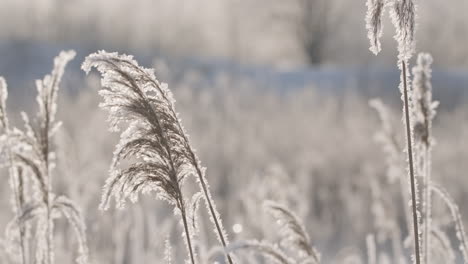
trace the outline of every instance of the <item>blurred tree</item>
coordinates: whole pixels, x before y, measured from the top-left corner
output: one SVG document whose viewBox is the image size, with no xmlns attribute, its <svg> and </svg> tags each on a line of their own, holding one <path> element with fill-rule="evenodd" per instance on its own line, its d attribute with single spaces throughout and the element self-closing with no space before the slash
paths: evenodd
<svg viewBox="0 0 468 264">
<path fill-rule="evenodd" d="M 331 0 L 298 0 L 300 11 L 298 18 L 297 30 L 299 41 L 307 57 L 307 62 L 313 65 L 321 64 L 324 60 L 325 54 L 324 50 L 331 30 L 330 18 Z"/>
</svg>

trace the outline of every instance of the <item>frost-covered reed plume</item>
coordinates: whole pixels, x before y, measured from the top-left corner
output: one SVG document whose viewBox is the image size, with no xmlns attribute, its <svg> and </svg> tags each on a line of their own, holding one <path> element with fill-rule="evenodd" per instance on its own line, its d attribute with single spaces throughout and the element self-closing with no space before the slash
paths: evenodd
<svg viewBox="0 0 468 264">
<path fill-rule="evenodd" d="M 273 244 L 265 240 L 259 241 L 255 240 L 251 240 L 235 243 L 230 247 L 232 251 L 243 249 L 251 250 L 264 256 L 274 263 L 285 264 L 301 263 L 306 264 L 320 264 L 320 253 L 311 245 L 309 237 L 304 226 L 296 215 L 284 206 L 274 201 L 267 200 L 263 204 L 265 211 L 271 215 L 279 227 L 279 234 L 281 238 L 279 244 Z M 292 256 L 291 258 L 287 253 Z"/>
<path fill-rule="evenodd" d="M 417 175 L 423 176 L 422 212 L 423 216 L 423 249 L 424 263 L 429 263 L 431 251 L 431 192 L 430 187 L 431 177 L 431 150 L 433 143 L 431 132 L 432 126 L 432 121 L 436 113 L 435 109 L 439 103 L 432 100 L 431 71 L 432 58 L 430 54 L 420 53 L 417 59 L 417 64 L 413 69 L 413 73 L 414 77 L 413 82 L 413 107 L 412 112 L 414 121 L 413 126 L 415 154 L 415 162 Z"/>
<path fill-rule="evenodd" d="M 310 239 L 306 231 L 304 226 L 296 215 L 285 207 L 284 206 L 273 201 L 265 201 L 264 206 L 266 211 L 273 216 L 280 228 L 280 234 L 282 238 L 281 244 L 286 248 L 296 253 L 301 258 L 301 263 L 305 262 L 310 263 L 320 263 L 320 255 L 316 249 L 310 244 Z"/>
<path fill-rule="evenodd" d="M 101 208 L 105 209 L 109 207 L 109 199 L 114 196 L 118 207 L 122 207 L 126 199 L 136 200 L 139 192 L 146 193 L 152 191 L 156 191 L 159 198 L 167 201 L 176 207 L 176 213 L 181 215 L 191 262 L 195 262 L 192 237 L 192 225 L 188 222 L 194 213 L 190 209 L 189 202 L 185 200 L 181 189 L 185 179 L 190 175 L 196 176 L 215 227 L 215 231 L 224 248 L 226 247 L 227 237 L 222 226 L 221 220 L 210 194 L 204 171 L 175 110 L 173 95 L 165 83 L 160 83 L 156 78 L 152 70 L 143 68 L 130 56 L 122 55 L 101 51 L 87 57 L 81 68 L 87 72 L 94 66 L 102 75 L 102 84 L 103 88 L 100 92 L 104 100 L 101 106 L 109 111 L 109 119 L 112 130 L 117 131 L 122 123 L 128 124 L 127 128 L 121 135 L 121 139 L 114 153 L 114 157 L 110 170 L 111 176 L 105 184 Z M 119 170 L 120 161 L 127 158 L 135 158 L 139 161 L 133 162 L 127 169 Z M 192 199 L 198 200 L 200 196 L 196 194 Z M 231 257 L 227 254 L 228 262 L 232 263 Z"/>
<path fill-rule="evenodd" d="M 413 150 L 413 130 L 410 110 L 412 106 L 412 101 L 410 91 L 410 87 L 408 63 L 414 52 L 415 41 L 414 40 L 416 23 L 415 25 L 416 7 L 412 0 L 376 1 L 368 0 L 368 12 L 366 20 L 366 26 L 369 32 L 371 48 L 376 55 L 380 49 L 380 45 L 378 40 L 381 35 L 381 20 L 384 12 L 381 9 L 389 5 L 391 18 L 396 30 L 395 38 L 398 44 L 398 66 L 401 71 L 400 91 L 402 95 L 404 123 L 406 130 L 406 147 L 408 158 L 408 166 L 412 206 L 414 247 L 414 259 L 417 264 L 421 264 L 419 220 L 417 184 L 415 174 Z M 380 10 L 378 13 L 374 10 Z"/>
<path fill-rule="evenodd" d="M 88 253 L 85 230 L 85 225 L 80 212 L 75 204 L 68 198 L 64 196 L 56 196 L 52 189 L 52 174 L 55 163 L 55 155 L 53 151 L 53 136 L 60 126 L 60 122 L 56 121 L 58 88 L 66 65 L 75 55 L 75 51 L 62 52 L 55 58 L 53 71 L 50 75 L 46 75 L 43 80 L 37 80 L 36 84 L 38 91 L 37 101 L 39 109 L 36 119 L 31 123 L 26 113 L 22 113 L 25 129 L 24 131 L 17 128 L 9 128 L 5 111 L 6 85 L 3 84 L 2 95 L 2 124 L 6 128 L 3 135 L 4 147 L 7 147 L 11 162 L 10 167 L 17 169 L 17 173 L 23 172 L 31 178 L 33 195 L 27 199 L 21 196 L 22 189 L 27 187 L 21 183 L 21 176 L 17 177 L 18 181 L 14 181 L 12 188 L 19 205 L 16 215 L 7 228 L 7 236 L 11 244 L 15 244 L 17 240 L 26 239 L 22 234 L 22 229 L 28 223 L 36 223 L 35 229 L 35 258 L 34 263 L 43 263 L 50 264 L 54 263 L 53 231 L 54 227 L 54 220 L 62 215 L 68 220 L 77 235 L 78 245 L 78 255 L 77 262 L 81 264 L 88 264 Z"/>
<path fill-rule="evenodd" d="M 382 15 L 385 8 L 386 0 L 367 0 L 366 5 L 368 9 L 366 16 L 366 28 L 368 31 L 368 36 L 370 43 L 370 49 L 374 54 L 378 54 L 381 50 L 381 44 L 380 39 L 383 34 Z"/>
<path fill-rule="evenodd" d="M 413 122 L 415 173 L 422 178 L 424 183 L 421 187 L 422 193 L 422 228 L 422 249 L 423 263 L 437 263 L 442 260 L 446 263 L 454 263 L 455 259 L 454 251 L 445 232 L 432 223 L 432 196 L 435 194 L 449 209 L 453 220 L 457 238 L 460 244 L 459 248 L 466 263 L 468 260 L 468 245 L 463 223 L 458 207 L 448 193 L 440 186 L 435 183 L 431 180 L 431 153 L 434 142 L 432 134 L 432 121 L 436 114 L 436 109 L 439 103 L 432 99 L 431 71 L 432 57 L 428 54 L 420 53 L 417 60 L 417 64 L 413 69 L 413 87 L 411 95 L 413 102 L 411 109 L 411 115 Z M 382 144 L 386 153 L 389 167 L 398 167 L 398 146 L 395 133 L 393 133 L 388 121 L 388 112 L 382 102 L 374 99 L 370 103 L 378 112 L 382 122 L 382 129 L 378 134 L 377 138 Z"/>
</svg>

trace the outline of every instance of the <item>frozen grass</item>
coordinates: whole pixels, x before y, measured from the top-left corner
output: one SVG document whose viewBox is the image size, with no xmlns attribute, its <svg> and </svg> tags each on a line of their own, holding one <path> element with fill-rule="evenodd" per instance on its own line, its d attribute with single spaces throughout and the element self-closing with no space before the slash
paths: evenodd
<svg viewBox="0 0 468 264">
<path fill-rule="evenodd" d="M 82 66 L 86 73 L 95 67 L 102 76 L 99 86 L 91 76 L 89 86 L 98 88 L 103 101 L 99 106 L 108 111 L 108 122 L 112 131 L 121 131 L 119 142 L 105 132 L 102 114 L 94 109 L 96 104 L 95 94 L 81 96 L 85 101 L 64 101 L 66 133 L 58 134 L 61 123 L 56 119 L 59 85 L 66 65 L 75 55 L 73 51 L 63 52 L 55 59 L 52 73 L 36 83 L 38 111 L 34 121 L 22 112 L 24 130 L 11 125 L 6 105 L 8 94 L 6 81 L 0 77 L 1 165 L 8 169 L 13 218 L 6 226 L 5 238 L 0 241 L 2 263 L 42 264 L 67 263 L 73 260 L 79 263 L 192 263 L 279 263 L 283 264 L 356 263 L 454 263 L 458 260 L 468 261 L 468 248 L 462 213 L 455 200 L 437 181 L 453 189 L 464 182 L 448 181 L 448 164 L 439 158 L 468 156 L 455 141 L 433 150 L 436 132 L 432 125 L 437 104 L 432 97 L 431 72 L 432 56 L 420 53 L 413 71 L 414 81 L 410 81 L 410 61 L 414 52 L 416 8 L 412 0 L 369 0 L 366 21 L 372 51 L 377 54 L 381 49 L 382 17 L 388 8 L 395 28 L 398 51 L 398 66 L 401 71 L 400 88 L 403 105 L 403 131 L 399 131 L 393 112 L 378 98 L 369 103 L 378 113 L 382 125 L 375 138 L 384 150 L 381 157 L 369 138 L 376 125 L 368 120 L 369 113 L 362 98 L 349 98 L 343 101 L 309 93 L 282 95 L 271 93 L 255 94 L 247 82 L 231 82 L 221 76 L 215 89 L 192 91 L 190 80 L 175 89 L 187 121 L 183 123 L 192 129 L 202 157 L 209 163 L 211 191 L 203 168 L 176 110 L 172 90 L 157 79 L 153 70 L 142 67 L 130 56 L 102 51 L 88 56 Z M 78 244 L 77 253 L 70 253 L 69 231 L 59 219 L 61 215 L 70 223 Z M 231 226 L 234 241 L 229 244 L 214 198 L 220 206 L 227 226 Z M 115 200 L 117 208 L 122 208 L 127 200 L 139 201 L 123 213 L 110 207 L 111 200 Z M 109 215 L 96 213 L 100 195 L 102 208 L 109 211 Z M 84 216 L 69 196 L 86 209 Z M 440 127 L 440 135 L 447 135 L 446 127 Z M 203 199 L 207 210 L 198 210 Z M 441 123 L 454 117 L 441 116 Z M 465 185 L 456 194 L 461 199 Z M 168 203 L 155 203 L 153 197 Z M 102 193 L 99 186 L 105 181 Z M 110 170 L 105 170 L 110 159 Z"/>
</svg>

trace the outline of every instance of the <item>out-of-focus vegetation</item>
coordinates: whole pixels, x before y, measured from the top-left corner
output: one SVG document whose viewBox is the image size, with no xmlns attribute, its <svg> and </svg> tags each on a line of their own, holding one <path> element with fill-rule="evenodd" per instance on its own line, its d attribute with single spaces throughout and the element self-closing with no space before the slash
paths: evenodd
<svg viewBox="0 0 468 264">
<path fill-rule="evenodd" d="M 397 49 L 390 30 L 385 31 L 382 41 L 383 53 L 375 58 L 369 51 L 364 24 L 365 4 L 344 0 L 241 1 L 237 0 L 142 0 L 138 1 L 110 0 L 99 1 L 57 0 L 3 0 L 0 4 L 0 76 L 5 76 L 9 84 L 10 125 L 23 128 L 20 111 L 37 112 L 32 79 L 39 79 L 50 70 L 50 61 L 57 51 L 69 47 L 77 50 L 77 57 L 69 66 L 62 82 L 57 117 L 64 124 L 51 141 L 57 162 L 51 189 L 57 195 L 66 195 L 81 209 L 85 224 L 91 263 L 131 264 L 136 263 L 159 263 L 170 258 L 176 263 L 182 263 L 187 256 L 180 224 L 174 220 L 173 207 L 155 200 L 155 195 L 143 195 L 137 204 L 128 203 L 125 211 L 114 209 L 102 213 L 98 209 L 118 135 L 109 132 L 105 113 L 98 108 L 100 83 L 97 75 L 84 76 L 78 69 L 85 56 L 98 49 L 115 50 L 135 55 L 142 64 L 154 69 L 158 80 L 168 83 L 184 126 L 206 171 L 206 176 L 232 245 L 226 248 L 243 263 L 267 263 L 257 255 L 244 253 L 241 249 L 256 248 L 260 253 L 272 249 L 269 243 L 281 245 L 284 255 L 299 256 L 287 250 L 289 236 L 312 243 L 302 245 L 315 262 L 320 251 L 322 263 L 408 263 L 412 249 L 405 167 L 404 138 L 398 89 L 399 75 L 395 68 Z M 432 126 L 433 139 L 431 181 L 441 184 L 454 199 L 441 200 L 445 192 L 434 195 L 432 207 L 433 263 L 445 263 L 452 252 L 457 264 L 463 259 L 459 249 L 459 231 L 453 221 L 454 208 L 445 206 L 459 204 L 461 223 L 468 224 L 468 210 L 463 206 L 468 196 L 468 183 L 463 174 L 467 169 L 468 110 L 466 104 L 468 50 L 465 45 L 468 34 L 468 23 L 464 11 L 468 5 L 461 0 L 454 0 L 449 4 L 436 0 L 426 0 L 418 8 L 418 50 L 430 52 L 435 57 L 433 80 L 434 99 L 441 103 Z M 200 207 L 198 231 L 193 247 L 200 261 L 225 263 L 224 254 L 216 239 L 208 210 Z M 367 101 L 376 96 L 382 97 L 389 107 L 389 123 L 400 164 L 389 164 L 388 149 L 383 149 L 376 133 L 381 130 L 380 120 Z M 76 259 L 75 242 L 66 220 L 56 219 L 54 238 L 56 263 L 71 263 Z M 10 208 L 13 194 L 8 182 L 8 169 L 1 168 L 0 180 L 0 227 L 5 227 L 16 215 Z M 2 247 L 8 242 L 0 235 L 0 264 L 12 258 Z M 196 182 L 191 179 L 184 188 L 190 191 L 198 191 Z M 385 16 L 384 27 L 392 27 L 390 20 Z M 2 147 L 1 158 L 10 155 Z"/>
<path fill-rule="evenodd" d="M 114 0 L 95 1 L 91 0 L 2 0 L 0 11 L 0 42 L 20 40 L 65 45 L 92 46 L 93 50 L 101 48 L 131 50 L 133 55 L 139 51 L 149 54 L 157 53 L 175 56 L 190 56 L 221 57 L 244 63 L 268 64 L 283 67 L 292 67 L 311 64 L 343 65 L 378 64 L 393 65 L 396 50 L 391 34 L 383 34 L 383 54 L 375 59 L 367 50 L 366 31 L 362 25 L 365 14 L 364 1 L 332 0 L 294 0 L 290 1 L 272 0 L 247 1 L 233 0 L 203 0 L 195 2 L 184 0 L 140 0 L 136 1 Z M 468 25 L 465 14 L 468 4 L 462 0 L 452 0 L 450 4 L 436 0 L 427 0 L 418 8 L 418 45 L 420 49 L 430 53 L 437 58 L 437 65 L 467 67 L 468 52 L 465 48 L 468 34 Z M 391 28 L 390 19 L 385 19 L 384 27 Z"/>
</svg>

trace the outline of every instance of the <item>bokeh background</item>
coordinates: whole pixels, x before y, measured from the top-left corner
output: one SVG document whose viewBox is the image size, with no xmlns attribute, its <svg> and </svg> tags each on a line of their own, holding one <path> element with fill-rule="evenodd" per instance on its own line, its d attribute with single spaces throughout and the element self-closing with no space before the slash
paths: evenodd
<svg viewBox="0 0 468 264">
<path fill-rule="evenodd" d="M 396 44 L 393 38 L 394 29 L 387 16 L 384 23 L 383 50 L 377 57 L 370 53 L 364 19 L 366 9 L 364 0 L 259 0 L 253 1 L 231 0 L 0 0 L 0 75 L 8 81 L 10 97 L 8 104 L 13 119 L 19 120 L 19 111 L 36 112 L 34 80 L 50 72 L 53 59 L 61 50 L 74 49 L 78 54 L 67 68 L 60 93 L 59 115 L 64 125 L 56 140 L 58 163 L 54 175 L 54 185 L 58 193 L 66 193 L 80 205 L 85 215 L 89 233 L 91 255 L 94 263 L 157 263 L 162 259 L 166 237 L 171 240 L 178 264 L 185 253 L 178 226 L 173 220 L 171 208 L 149 196 L 124 211 L 99 212 L 100 195 L 118 136 L 107 131 L 106 114 L 98 108 L 99 77 L 95 74 L 88 76 L 79 68 L 85 56 L 100 49 L 131 54 L 144 66 L 154 68 L 158 79 L 167 83 L 175 95 L 177 108 L 207 171 L 207 176 L 232 241 L 247 239 L 277 239 L 274 222 L 262 211 L 261 202 L 269 198 L 285 204 L 302 219 L 314 244 L 322 254 L 324 263 L 339 263 L 340 253 L 354 252 L 366 260 L 365 239 L 367 234 L 383 232 L 375 212 L 387 212 L 401 229 L 402 237 L 407 237 L 404 201 L 399 200 L 400 185 L 387 178 L 386 157 L 373 135 L 381 128 L 376 114 L 368 105 L 368 99 L 379 97 L 389 106 L 395 129 L 403 147 L 400 94 L 398 90 L 399 74 L 396 64 Z M 417 50 L 431 53 L 434 58 L 433 86 L 435 99 L 441 102 L 434 126 L 436 142 L 433 157 L 434 179 L 446 187 L 460 206 L 463 219 L 468 223 L 467 137 L 468 133 L 468 34 L 467 1 L 461 1 L 419 0 L 417 39 Z M 55 234 L 58 263 L 72 263 L 74 243 L 64 223 Z M 12 217 L 7 173 L 3 170 L 0 179 L 0 227 L 4 227 Z M 205 230 L 200 237 L 199 252 L 206 255 L 216 243 L 206 214 L 201 212 Z M 435 203 L 435 219 L 456 243 L 446 208 Z M 388 253 L 390 247 L 382 234 L 380 250 Z"/>
</svg>

